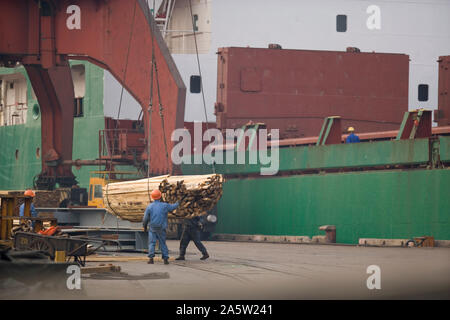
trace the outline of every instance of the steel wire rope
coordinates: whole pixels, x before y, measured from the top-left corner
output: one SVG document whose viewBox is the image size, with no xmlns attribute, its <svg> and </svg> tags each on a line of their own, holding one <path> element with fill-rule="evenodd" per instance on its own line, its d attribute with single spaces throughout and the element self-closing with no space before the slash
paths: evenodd
<svg viewBox="0 0 450 320">
<path fill-rule="evenodd" d="M 206 123 L 206 128 L 208 132 L 209 130 L 208 119 L 207 114 L 205 98 L 203 87 L 203 82 L 200 63 L 198 50 L 197 39 L 195 27 L 194 19 L 191 0 L 189 0 L 189 6 L 191 18 L 193 34 L 194 42 L 195 44 L 196 56 L 198 68 L 200 79 L 200 89 L 201 89 L 203 105 Z M 216 173 L 215 166 L 215 161 L 213 160 L 211 164 L 213 173 L 215 174 Z"/>
<path fill-rule="evenodd" d="M 165 129 L 163 109 L 160 92 L 159 79 L 157 65 L 155 60 L 154 66 L 155 68 L 156 81 L 158 98 L 159 106 L 159 114 L 162 122 L 162 126 L 163 134 L 164 140 L 163 138 L 165 148 L 166 164 L 169 169 L 170 166 L 168 152 L 167 142 L 166 138 Z"/>
<path fill-rule="evenodd" d="M 132 38 L 134 29 L 136 10 L 137 1 L 135 1 L 132 21 L 129 40 L 128 45 L 127 51 L 124 71 L 121 91 L 119 103 L 118 110 L 117 120 L 115 124 L 115 131 L 118 127 L 121 110 L 123 95 L 124 87 L 123 83 L 125 83 L 127 73 L 131 43 Z M 115 210 L 110 204 L 108 191 L 109 187 L 109 183 L 107 183 L 106 188 L 106 198 L 108 206 L 116 216 L 116 231 L 118 236 L 119 227 L 118 222 L 119 216 Z M 110 162 L 110 168 L 112 168 L 113 162 L 113 150 L 111 145 L 110 153 L 111 157 Z M 102 227 L 106 219 L 102 219 Z"/>
<path fill-rule="evenodd" d="M 155 0 L 153 0 L 153 14 L 150 10 L 150 6 L 148 0 L 147 1 L 147 6 L 150 24 L 151 33 L 152 39 L 151 43 L 152 49 L 151 67 L 150 86 L 150 97 L 148 111 L 149 125 L 147 143 L 147 194 L 150 202 L 152 202 L 151 199 L 149 184 L 150 168 L 150 162 L 151 156 L 150 158 L 151 125 L 152 121 L 153 101 L 153 94 L 154 72 L 154 61 L 155 57 L 154 48 L 154 23 L 153 25 L 154 20 L 150 20 L 150 16 L 154 15 L 155 5 Z"/>
<path fill-rule="evenodd" d="M 158 71 L 154 47 L 154 36 L 157 31 L 155 27 L 156 23 L 154 19 L 151 20 L 152 40 L 152 50 L 151 87 L 150 94 L 149 117 L 149 130 L 147 148 L 148 161 L 147 168 L 147 192 L 150 203 L 151 201 L 150 190 L 149 186 L 150 168 L 150 155 L 151 121 L 152 121 L 151 117 L 153 109 L 154 87 L 154 80 L 156 79 L 157 92 L 159 111 L 159 115 L 160 115 L 163 134 L 163 139 L 164 143 L 166 160 L 166 164 L 168 168 L 170 167 L 165 129 L 164 117 L 163 110 L 164 112 L 162 101 L 161 103 L 161 98 Z M 151 13 L 154 17 L 155 13 L 155 0 L 153 0 L 153 13 L 148 12 L 150 17 Z M 148 11 L 150 11 L 150 6 L 147 0 Z"/>
<path fill-rule="evenodd" d="M 152 43 L 151 75 L 150 84 L 150 96 L 148 112 L 149 114 L 149 126 L 147 144 L 147 194 L 150 202 L 152 202 L 149 185 L 150 175 L 150 150 L 151 132 L 151 128 L 153 105 L 153 101 L 154 77 L 156 77 L 157 90 L 159 107 L 159 112 L 162 123 L 162 126 L 164 142 L 167 167 L 170 167 L 168 155 L 168 151 L 166 138 L 165 131 L 163 111 L 160 92 L 158 71 L 156 61 L 154 46 L 154 37 L 156 30 L 156 21 L 153 19 L 150 24 L 151 25 Z M 153 0 L 153 14 L 150 12 L 150 8 L 149 4 L 147 0 L 147 5 L 148 13 L 154 17 L 155 13 L 155 0 Z"/>
</svg>

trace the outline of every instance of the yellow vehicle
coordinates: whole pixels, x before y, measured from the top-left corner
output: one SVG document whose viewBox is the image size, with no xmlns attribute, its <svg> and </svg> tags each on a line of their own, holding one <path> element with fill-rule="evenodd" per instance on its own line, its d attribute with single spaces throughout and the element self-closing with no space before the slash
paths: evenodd
<svg viewBox="0 0 450 320">
<path fill-rule="evenodd" d="M 89 188 L 88 201 L 88 206 L 100 208 L 104 208 L 103 195 L 102 189 L 106 184 L 116 182 L 136 179 L 136 177 L 139 177 L 139 173 L 132 171 L 92 171 L 90 174 Z M 125 178 L 126 175 L 129 178 Z"/>
</svg>

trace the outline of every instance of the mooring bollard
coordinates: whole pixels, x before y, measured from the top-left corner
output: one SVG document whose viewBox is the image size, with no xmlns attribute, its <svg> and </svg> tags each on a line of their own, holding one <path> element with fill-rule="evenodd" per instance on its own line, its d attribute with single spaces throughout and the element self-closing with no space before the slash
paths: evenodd
<svg viewBox="0 0 450 320">
<path fill-rule="evenodd" d="M 336 243 L 336 226 L 332 225 L 325 225 L 320 227 L 319 226 L 319 230 L 325 231 L 325 239 L 327 243 Z"/>
</svg>

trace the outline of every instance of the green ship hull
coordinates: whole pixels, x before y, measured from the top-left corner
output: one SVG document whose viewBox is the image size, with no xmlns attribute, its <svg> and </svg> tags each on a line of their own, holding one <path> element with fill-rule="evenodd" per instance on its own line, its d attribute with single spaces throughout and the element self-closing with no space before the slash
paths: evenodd
<svg viewBox="0 0 450 320">
<path fill-rule="evenodd" d="M 450 169 L 442 167 L 450 162 L 450 137 L 442 136 L 438 140 L 423 139 L 396 141 L 364 142 L 360 144 L 320 146 L 303 146 L 281 149 L 279 175 L 271 177 L 263 177 L 258 174 L 260 167 L 256 165 L 215 165 L 216 172 L 228 176 L 225 182 L 223 196 L 218 205 L 217 210 L 220 223 L 216 227 L 216 233 L 230 234 L 292 236 L 312 236 L 321 234 L 319 227 L 323 225 L 336 225 L 338 243 L 356 244 L 360 238 L 408 239 L 428 235 L 440 240 L 450 240 Z M 211 165 L 183 165 L 183 174 L 194 174 L 211 173 Z M 350 172 L 331 172 L 336 170 Z"/>
</svg>

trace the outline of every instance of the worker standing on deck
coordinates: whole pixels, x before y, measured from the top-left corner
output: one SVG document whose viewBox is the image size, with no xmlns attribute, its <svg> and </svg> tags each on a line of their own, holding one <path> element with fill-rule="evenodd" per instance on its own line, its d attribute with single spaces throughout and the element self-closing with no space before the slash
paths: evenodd
<svg viewBox="0 0 450 320">
<path fill-rule="evenodd" d="M 153 264 L 154 262 L 156 240 L 158 240 L 161 248 L 164 264 L 169 264 L 168 259 L 169 259 L 168 250 L 166 243 L 166 229 L 168 226 L 167 218 L 168 212 L 174 210 L 178 207 L 179 203 L 171 204 L 165 203 L 160 201 L 162 195 L 161 194 L 160 190 L 156 189 L 151 192 L 151 197 L 154 201 L 150 204 L 148 206 L 145 211 L 143 222 L 144 231 L 146 232 L 148 227 L 149 233 L 149 264 Z"/>
<path fill-rule="evenodd" d="M 358 143 L 360 142 L 360 138 L 354 133 L 355 129 L 353 127 L 349 127 L 347 131 L 349 132 L 349 134 L 346 139 L 346 143 Z"/>
<path fill-rule="evenodd" d="M 191 240 L 193 241 L 195 245 L 202 254 L 201 260 L 205 260 L 210 257 L 205 247 L 202 243 L 200 239 L 201 235 L 200 232 L 203 225 L 202 224 L 199 217 L 195 217 L 191 219 L 186 219 L 183 224 L 183 230 L 180 242 L 180 252 L 179 256 L 174 260 L 185 260 L 185 256 L 186 250 Z"/>
<path fill-rule="evenodd" d="M 29 189 L 25 191 L 24 194 L 26 196 L 32 197 L 31 203 L 30 206 L 31 217 L 35 217 L 34 218 L 38 216 L 37 212 L 33 203 L 33 200 L 35 196 L 35 192 L 33 190 Z M 24 217 L 25 203 L 22 203 L 19 209 L 19 213 L 20 217 Z M 33 220 L 31 224 L 33 229 L 34 229 L 34 222 Z"/>
</svg>

